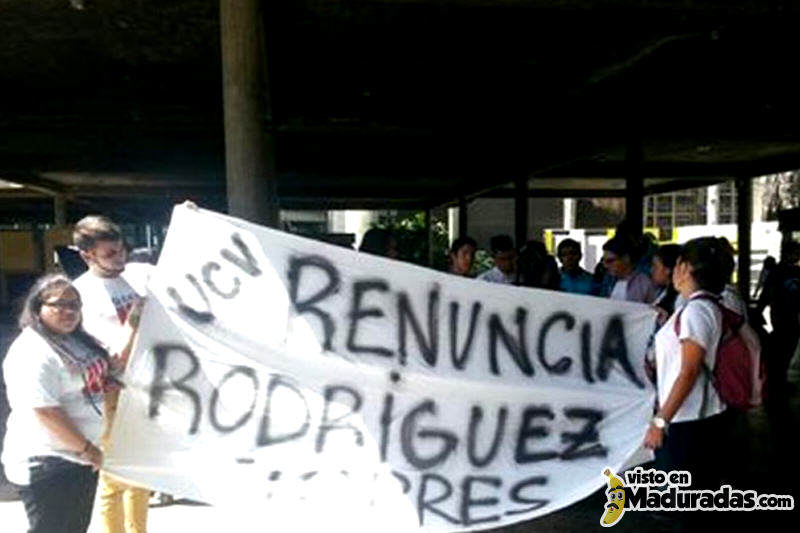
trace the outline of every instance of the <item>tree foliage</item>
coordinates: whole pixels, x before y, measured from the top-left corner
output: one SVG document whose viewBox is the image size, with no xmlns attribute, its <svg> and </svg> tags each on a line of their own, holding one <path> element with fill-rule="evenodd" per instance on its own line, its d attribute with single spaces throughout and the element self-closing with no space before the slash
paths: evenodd
<svg viewBox="0 0 800 533">
<path fill-rule="evenodd" d="M 378 222 L 372 224 L 372 227 L 386 229 L 393 233 L 397 241 L 401 259 L 407 261 L 428 267 L 428 236 L 425 223 L 425 212 L 406 212 L 394 213 L 390 212 L 381 216 Z M 449 236 L 447 226 L 445 222 L 432 217 L 431 224 L 432 233 L 431 242 L 433 249 L 432 259 L 434 263 L 430 266 L 438 270 L 446 270 L 448 265 Z"/>
<path fill-rule="evenodd" d="M 778 211 L 793 208 L 800 207 L 800 170 L 786 172 L 765 176 L 762 200 L 767 220 L 773 220 L 777 218 Z"/>
</svg>

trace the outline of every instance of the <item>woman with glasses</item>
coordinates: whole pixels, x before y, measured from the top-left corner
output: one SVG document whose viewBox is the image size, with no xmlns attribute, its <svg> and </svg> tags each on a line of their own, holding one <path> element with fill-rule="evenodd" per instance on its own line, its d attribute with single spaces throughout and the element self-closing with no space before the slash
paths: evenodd
<svg viewBox="0 0 800 533">
<path fill-rule="evenodd" d="M 11 412 L 8 420 L 2 458 L 7 478 L 20 486 L 20 493 L 30 524 L 30 532 L 82 533 L 88 530 L 97 483 L 97 473 L 102 463 L 102 453 L 97 446 L 103 428 L 101 412 L 103 394 L 117 383 L 111 375 L 113 363 L 105 349 L 82 329 L 81 298 L 65 275 L 55 274 L 39 279 L 28 294 L 19 322 L 21 332 L 9 349 L 3 365 L 3 370 Z"/>
<path fill-rule="evenodd" d="M 603 262 L 608 273 L 615 280 L 609 298 L 613 300 L 629 301 L 643 303 L 652 303 L 656 298 L 657 290 L 649 276 L 637 270 L 636 266 L 639 259 L 636 255 L 636 245 L 632 239 L 623 235 L 618 235 L 608 240 L 603 246 Z"/>
</svg>

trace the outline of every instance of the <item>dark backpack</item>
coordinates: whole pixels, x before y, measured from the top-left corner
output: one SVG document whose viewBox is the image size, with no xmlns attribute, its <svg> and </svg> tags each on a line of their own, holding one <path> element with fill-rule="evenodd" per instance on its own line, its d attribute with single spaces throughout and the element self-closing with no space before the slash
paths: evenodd
<svg viewBox="0 0 800 533">
<path fill-rule="evenodd" d="M 722 400 L 727 406 L 740 410 L 747 410 L 760 405 L 765 375 L 760 356 L 761 349 L 757 334 L 746 322 L 743 316 L 721 305 L 718 297 L 702 294 L 689 300 L 706 299 L 714 302 L 722 313 L 722 335 L 718 345 L 714 367 L 711 371 L 704 361 L 703 368 L 706 379 L 701 407 L 701 418 L 704 414 L 707 396 L 707 383 L 711 382 Z M 682 308 L 676 317 L 674 328 L 676 334 L 680 339 L 680 316 L 683 310 Z"/>
</svg>

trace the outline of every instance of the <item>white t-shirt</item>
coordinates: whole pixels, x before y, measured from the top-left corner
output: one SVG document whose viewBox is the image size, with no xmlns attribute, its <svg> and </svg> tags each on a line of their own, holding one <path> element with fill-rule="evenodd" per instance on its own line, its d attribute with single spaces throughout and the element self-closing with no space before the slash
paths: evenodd
<svg viewBox="0 0 800 533">
<path fill-rule="evenodd" d="M 478 278 L 480 280 L 489 282 L 493 283 L 506 284 L 513 284 L 514 280 L 514 274 L 508 276 L 497 268 L 498 267 L 494 267 L 489 270 L 479 275 Z"/>
<path fill-rule="evenodd" d="M 94 408 L 102 409 L 102 394 L 91 394 L 91 402 L 83 391 L 85 384 L 80 373 L 70 370 L 53 348 L 34 329 L 26 328 L 11 345 L 3 363 L 3 372 L 11 411 L 8 420 L 2 455 L 2 460 L 8 479 L 19 485 L 29 485 L 29 469 L 33 464 L 28 459 L 35 456 L 58 456 L 74 462 L 82 462 L 73 452 L 69 451 L 45 429 L 35 416 L 34 409 L 44 407 L 60 407 L 86 439 L 98 446 L 102 428 L 102 417 Z"/>
<path fill-rule="evenodd" d="M 627 301 L 627 289 L 628 281 L 625 279 L 618 279 L 614 285 L 611 293 L 608 297 L 612 300 Z"/>
<path fill-rule="evenodd" d="M 96 275 L 90 270 L 78 277 L 73 284 L 80 294 L 83 304 L 83 326 L 86 331 L 108 347 L 110 354 L 117 354 L 127 342 L 128 333 L 124 327 L 128 314 L 136 301 L 145 295 L 147 281 L 154 267 L 145 263 L 129 263 L 121 275 L 114 278 L 104 278 Z"/>
<path fill-rule="evenodd" d="M 680 312 L 676 311 L 656 334 L 655 341 L 657 376 L 657 384 L 659 404 L 665 403 L 680 372 L 681 366 L 681 340 L 690 339 L 705 349 L 704 362 L 709 371 L 713 371 L 718 345 L 722 330 L 722 314 L 715 302 L 704 299 L 689 299 Z M 681 422 L 699 419 L 703 395 L 703 389 L 707 387 L 707 395 L 704 418 L 720 413 L 725 407 L 712 383 L 708 381 L 705 371 L 701 371 L 691 391 L 673 417 L 671 422 Z M 675 331 L 675 321 L 680 316 L 680 340 Z M 696 292 L 693 297 L 701 293 Z"/>
</svg>

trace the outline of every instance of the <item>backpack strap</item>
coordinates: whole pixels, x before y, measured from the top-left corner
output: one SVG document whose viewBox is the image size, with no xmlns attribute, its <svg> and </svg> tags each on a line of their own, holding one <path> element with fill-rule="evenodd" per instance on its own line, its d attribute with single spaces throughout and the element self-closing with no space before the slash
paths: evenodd
<svg viewBox="0 0 800 533">
<path fill-rule="evenodd" d="M 703 372 L 705 379 L 699 413 L 699 419 L 705 418 L 706 410 L 708 402 L 708 387 L 712 380 L 711 373 L 707 365 L 704 360 L 702 367 Z"/>
<path fill-rule="evenodd" d="M 720 302 L 720 298 L 714 296 L 709 293 L 702 293 L 690 298 L 687 302 L 677 313 L 674 325 L 674 330 L 680 343 L 680 321 L 683 310 L 688 306 L 691 301 L 703 299 L 714 302 L 719 308 L 722 315 L 722 324 L 720 338 L 718 342 L 718 347 L 724 337 L 726 329 L 725 326 L 726 321 L 724 309 Z M 708 387 L 713 378 L 711 369 L 708 366 L 704 357 L 701 367 L 705 381 L 702 390 L 702 396 L 699 414 L 700 419 L 704 419 L 708 403 Z"/>
</svg>

